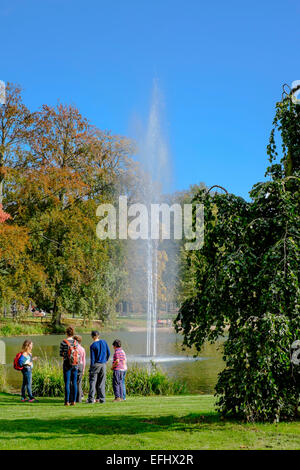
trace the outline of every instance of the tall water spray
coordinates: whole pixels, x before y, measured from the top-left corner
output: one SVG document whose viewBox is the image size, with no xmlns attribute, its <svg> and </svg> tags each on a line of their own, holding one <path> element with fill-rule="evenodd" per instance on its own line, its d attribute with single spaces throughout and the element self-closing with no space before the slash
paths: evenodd
<svg viewBox="0 0 300 470">
<path fill-rule="evenodd" d="M 165 240 L 151 239 L 151 225 L 154 221 L 149 217 L 148 222 L 148 237 L 144 237 L 146 230 L 140 230 L 140 235 L 142 231 L 144 236 L 128 239 L 128 254 L 130 290 L 130 298 L 134 292 L 136 303 L 142 309 L 146 300 L 147 323 L 146 354 L 136 354 L 128 358 L 134 362 L 142 362 L 151 367 L 150 361 L 153 357 L 155 363 L 195 360 L 195 358 L 181 355 L 165 354 L 163 348 L 157 348 L 157 338 L 158 298 L 160 297 L 161 281 L 163 269 L 162 263 L 171 259 L 171 270 L 176 273 L 176 255 L 179 251 L 180 245 L 173 241 L 168 242 Z M 151 215 L 151 204 L 159 204 L 173 200 L 171 194 L 171 168 L 168 149 L 164 135 L 162 123 L 162 98 L 156 82 L 154 82 L 150 109 L 145 132 L 141 132 L 141 126 L 135 127 L 135 134 L 138 134 L 137 140 L 139 144 L 139 164 L 137 170 L 137 177 L 134 181 L 134 189 L 132 189 L 131 198 L 134 203 L 141 203 L 142 207 L 136 211 L 143 212 L 143 218 L 145 213 L 144 206 L 148 208 L 148 216 Z M 153 227 L 156 234 L 160 232 L 159 227 Z M 173 259 L 166 258 L 165 254 L 174 255 Z M 164 194 L 169 194 L 168 198 L 163 198 Z M 168 274 L 168 282 L 172 273 L 172 272 Z M 168 287 L 173 285 L 169 281 Z M 134 227 L 136 235 L 136 223 Z"/>
<path fill-rule="evenodd" d="M 161 192 L 166 189 L 169 182 L 170 174 L 168 150 L 164 139 L 161 122 L 161 104 L 162 102 L 157 83 L 158 82 L 154 82 L 151 104 L 145 137 L 142 142 L 141 155 L 142 163 L 147 174 L 147 182 L 143 190 L 144 198 L 144 202 L 148 208 L 148 214 L 151 215 L 151 204 L 160 202 Z M 152 240 L 149 233 L 146 249 L 147 293 L 147 341 L 146 352 L 147 356 L 156 356 L 157 352 L 156 330 L 157 322 L 158 296 L 158 240 Z M 150 220 L 149 222 L 149 230 L 150 232 Z"/>
<path fill-rule="evenodd" d="M 147 356 L 156 356 L 156 335 L 157 313 L 157 249 L 156 245 L 152 240 L 148 240 L 147 245 L 147 347 L 146 352 Z"/>
</svg>

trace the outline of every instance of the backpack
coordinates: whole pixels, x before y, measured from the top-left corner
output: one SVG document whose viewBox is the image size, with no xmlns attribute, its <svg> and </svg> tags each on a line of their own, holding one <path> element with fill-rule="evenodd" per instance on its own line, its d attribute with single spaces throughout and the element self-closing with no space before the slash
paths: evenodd
<svg viewBox="0 0 300 470">
<path fill-rule="evenodd" d="M 74 340 L 74 344 L 72 346 L 71 343 L 67 340 L 65 338 L 64 342 L 67 344 L 68 348 L 67 353 L 67 357 L 71 366 L 79 365 L 79 354 L 77 346 L 78 346 L 76 340 Z"/>
<path fill-rule="evenodd" d="M 22 352 L 19 352 L 15 357 L 13 363 L 14 369 L 19 371 L 23 370 L 23 367 L 19 365 L 19 360 L 22 354 Z"/>
</svg>

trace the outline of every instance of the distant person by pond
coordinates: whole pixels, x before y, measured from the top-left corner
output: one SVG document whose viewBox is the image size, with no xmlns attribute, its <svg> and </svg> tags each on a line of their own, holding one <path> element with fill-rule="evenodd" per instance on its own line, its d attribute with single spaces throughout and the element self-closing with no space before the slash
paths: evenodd
<svg viewBox="0 0 300 470">
<path fill-rule="evenodd" d="M 14 368 L 21 371 L 23 375 L 23 379 L 21 391 L 21 401 L 24 402 L 26 401 L 26 390 L 29 398 L 28 401 L 31 403 L 37 401 L 34 397 L 32 393 L 32 373 L 33 363 L 38 357 L 32 357 L 33 342 L 29 340 L 25 340 L 23 344 L 21 352 L 16 355 L 14 362 Z"/>
<path fill-rule="evenodd" d="M 112 365 L 113 375 L 113 389 L 115 397 L 115 401 L 119 401 L 126 400 L 125 376 L 127 369 L 127 362 L 126 355 L 124 351 L 121 347 L 121 342 L 118 338 L 113 342 L 114 352 L 113 361 Z"/>
<path fill-rule="evenodd" d="M 78 389 L 77 386 L 78 369 L 80 358 L 78 347 L 78 343 L 74 337 L 74 331 L 73 327 L 69 326 L 66 330 L 66 339 L 63 340 L 60 345 L 60 355 L 63 359 L 63 371 L 65 386 L 65 406 L 73 405 L 74 407 Z"/>
<path fill-rule="evenodd" d="M 100 338 L 99 332 L 95 330 L 91 332 L 91 335 L 93 342 L 90 347 L 90 359 L 89 382 L 89 393 L 87 403 L 92 403 L 96 402 L 103 403 L 105 402 L 105 394 L 106 372 L 106 364 L 110 356 L 110 351 L 108 345 L 106 341 Z M 96 395 L 96 401 L 95 398 L 95 393 Z"/>
</svg>

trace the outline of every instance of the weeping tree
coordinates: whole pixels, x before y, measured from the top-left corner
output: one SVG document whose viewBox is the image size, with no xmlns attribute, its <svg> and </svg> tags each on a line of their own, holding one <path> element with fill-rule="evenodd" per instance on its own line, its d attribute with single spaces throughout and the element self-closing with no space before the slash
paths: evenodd
<svg viewBox="0 0 300 470">
<path fill-rule="evenodd" d="M 193 201 L 204 204 L 205 216 L 205 240 L 201 250 L 183 253 L 182 277 L 182 306 L 176 320 L 176 329 L 184 334 L 184 344 L 190 347 L 195 345 L 199 352 L 205 340 L 213 342 L 228 329 L 224 349 L 225 368 L 219 375 L 216 390 L 219 410 L 221 414 L 253 421 L 276 421 L 293 418 L 297 411 L 299 396 L 299 373 L 291 360 L 291 344 L 300 337 L 299 294 L 299 279 L 300 177 L 300 105 L 293 100 L 293 93 L 284 93 L 281 101 L 276 106 L 276 111 L 267 152 L 269 156 L 270 165 L 267 170 L 268 180 L 254 185 L 249 202 L 232 194 L 212 194 L 204 189 L 198 192 Z M 276 138 L 279 132 L 281 139 L 282 151 L 280 157 Z"/>
</svg>

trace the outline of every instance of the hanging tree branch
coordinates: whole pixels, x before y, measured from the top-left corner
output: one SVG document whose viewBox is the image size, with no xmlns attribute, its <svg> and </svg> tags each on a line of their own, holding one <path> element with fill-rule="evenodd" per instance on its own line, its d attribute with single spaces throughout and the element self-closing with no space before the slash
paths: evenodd
<svg viewBox="0 0 300 470">
<path fill-rule="evenodd" d="M 226 194 L 229 194 L 227 190 L 223 187 L 219 185 L 214 185 L 209 189 L 207 190 L 207 194 L 214 188 L 219 188 L 223 190 Z"/>
</svg>

